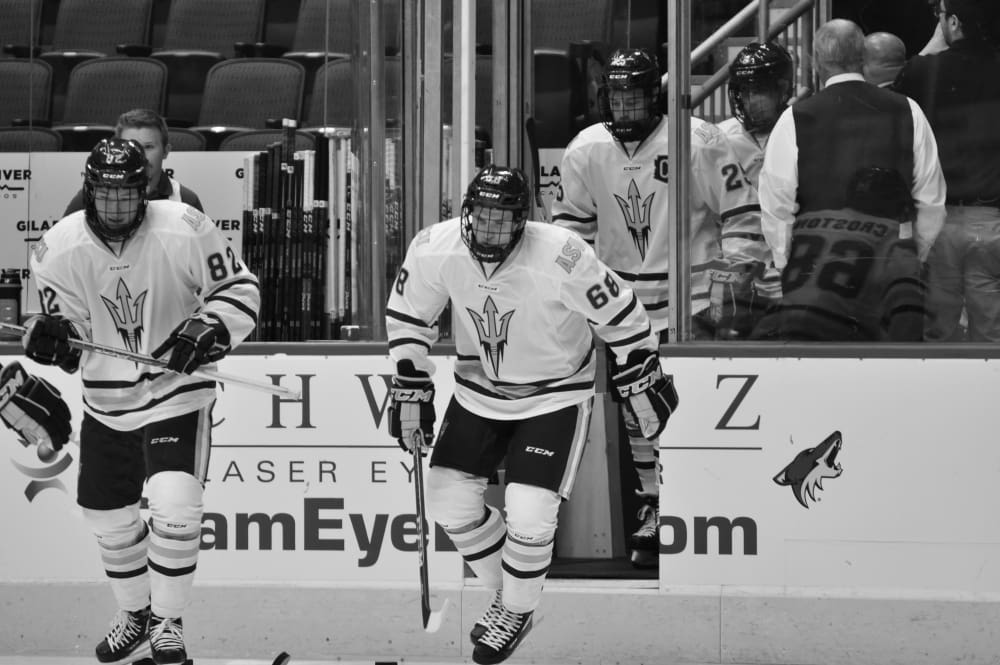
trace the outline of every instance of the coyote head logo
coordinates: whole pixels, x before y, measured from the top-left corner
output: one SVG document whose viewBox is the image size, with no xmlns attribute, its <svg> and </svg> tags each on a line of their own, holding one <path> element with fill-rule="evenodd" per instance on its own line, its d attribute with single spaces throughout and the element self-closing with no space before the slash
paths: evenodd
<svg viewBox="0 0 1000 665">
<path fill-rule="evenodd" d="M 836 458 L 842 446 L 842 436 L 839 431 L 835 431 L 817 446 L 799 452 L 792 461 L 773 478 L 774 482 L 783 486 L 790 486 L 799 504 L 808 509 L 807 498 L 817 502 L 816 490 L 823 490 L 822 480 L 826 478 L 838 478 L 843 471 Z"/>
</svg>

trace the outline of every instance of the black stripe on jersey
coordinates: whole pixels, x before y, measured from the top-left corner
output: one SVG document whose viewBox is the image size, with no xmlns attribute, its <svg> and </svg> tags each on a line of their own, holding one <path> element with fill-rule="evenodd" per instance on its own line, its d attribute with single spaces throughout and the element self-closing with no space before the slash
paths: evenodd
<svg viewBox="0 0 1000 665">
<path fill-rule="evenodd" d="M 408 338 L 401 338 L 389 340 L 387 348 L 392 349 L 409 344 L 414 344 L 419 345 L 425 348 L 429 351 L 431 347 L 425 340 L 407 337 Z"/>
<path fill-rule="evenodd" d="M 615 347 L 627 346 L 638 342 L 651 335 L 651 326 L 647 325 L 642 332 L 624 339 L 616 341 L 611 341 L 605 340 L 608 346 Z"/>
<path fill-rule="evenodd" d="M 257 278 L 242 278 L 225 284 L 223 284 L 209 292 L 205 298 L 207 300 L 232 287 L 242 285 L 251 285 L 258 289 L 259 289 L 259 284 Z"/>
<path fill-rule="evenodd" d="M 167 372 L 143 372 L 136 380 L 132 381 L 112 380 L 114 381 L 83 379 L 82 385 L 87 388 L 112 389 L 127 388 L 131 388 L 148 381 L 153 381 L 160 377 L 164 376 Z"/>
<path fill-rule="evenodd" d="M 528 579 L 540 577 L 547 574 L 549 569 L 549 565 L 538 570 L 526 571 L 516 569 L 509 565 L 506 561 L 502 561 L 502 566 L 503 570 L 520 579 Z"/>
<path fill-rule="evenodd" d="M 665 300 L 659 301 L 652 303 L 644 303 L 644 307 L 647 311 L 655 311 L 667 308 L 669 307 L 669 299 Z"/>
<path fill-rule="evenodd" d="M 123 409 L 115 411 L 103 411 L 96 408 L 84 397 L 84 400 L 88 407 L 96 413 L 114 417 L 147 410 L 172 398 L 178 395 L 190 392 L 207 389 L 215 389 L 216 382 L 212 381 L 205 381 L 183 385 L 161 397 L 153 399 L 141 406 L 130 409 Z"/>
<path fill-rule="evenodd" d="M 182 568 L 169 568 L 161 566 L 150 560 L 149 563 L 149 567 L 154 571 L 163 575 L 171 577 L 179 577 L 193 573 L 196 569 L 196 565 L 187 566 Z"/>
<path fill-rule="evenodd" d="M 242 312 L 252 320 L 256 327 L 258 320 L 257 313 L 251 308 L 241 301 L 234 298 L 230 298 L 225 296 L 217 295 L 206 299 L 205 302 L 223 302 L 230 305 Z"/>
<path fill-rule="evenodd" d="M 565 221 L 588 224 L 592 223 L 596 223 L 597 219 L 596 215 L 592 215 L 587 217 L 580 217 L 567 213 L 559 213 L 553 217 L 553 221 Z"/>
<path fill-rule="evenodd" d="M 126 579 L 139 576 L 147 572 L 148 569 L 146 565 L 133 570 L 120 572 L 105 570 L 106 576 L 115 579 Z"/>
<path fill-rule="evenodd" d="M 477 361 L 481 360 L 479 355 L 470 355 L 458 353 L 457 356 L 457 361 L 473 361 L 473 360 Z"/>
<path fill-rule="evenodd" d="M 638 299 L 633 291 L 632 297 L 625 307 L 604 325 L 615 326 L 617 325 L 634 311 L 638 305 Z"/>
<path fill-rule="evenodd" d="M 646 273 L 636 274 L 618 270 L 613 270 L 617 275 L 626 280 L 634 282 L 645 281 L 661 281 L 669 279 L 669 273 L 665 272 L 661 273 Z"/>
<path fill-rule="evenodd" d="M 401 322 L 429 329 L 433 327 L 420 319 L 403 313 L 393 309 L 386 309 L 386 316 L 392 318 Z"/>
<path fill-rule="evenodd" d="M 495 392 L 479 384 L 463 378 L 455 374 L 455 382 L 473 391 L 488 397 L 500 400 L 511 401 L 535 397 L 541 395 L 562 392 L 572 392 L 572 391 L 593 389 L 594 385 L 594 381 L 590 381 L 560 385 L 556 386 L 542 387 L 528 394 L 517 397 L 513 397 Z M 518 385 L 530 386 L 532 384 L 506 384 L 511 386 Z"/>
<path fill-rule="evenodd" d="M 749 205 L 742 206 L 725 211 L 720 214 L 720 220 L 724 222 L 728 218 L 737 215 L 761 211 L 760 204 L 747 204 Z"/>
<path fill-rule="evenodd" d="M 723 233 L 720 238 L 722 240 L 737 238 L 745 239 L 755 241 L 763 241 L 764 237 L 762 233 L 736 232 Z"/>
<path fill-rule="evenodd" d="M 568 375 L 553 379 L 548 379 L 525 383 L 518 383 L 499 381 L 491 381 L 492 384 L 498 386 L 512 386 L 510 387 L 525 386 L 544 387 L 568 380 L 576 376 L 582 371 L 593 361 L 596 350 L 595 344 L 592 337 L 590 346 L 575 370 Z M 477 356 L 470 359 L 479 361 L 479 357 Z"/>
<path fill-rule="evenodd" d="M 475 561 L 486 557 L 494 553 L 502 548 L 506 539 L 506 532 L 497 541 L 497 542 L 491 545 L 482 551 L 471 554 L 464 554 L 463 557 L 466 561 Z"/>
</svg>

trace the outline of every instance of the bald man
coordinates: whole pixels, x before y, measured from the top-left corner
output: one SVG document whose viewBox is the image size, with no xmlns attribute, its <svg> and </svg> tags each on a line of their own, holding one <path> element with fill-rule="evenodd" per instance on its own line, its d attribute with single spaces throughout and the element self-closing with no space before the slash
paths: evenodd
<svg viewBox="0 0 1000 665">
<path fill-rule="evenodd" d="M 864 54 L 863 75 L 866 81 L 879 87 L 889 87 L 895 80 L 898 73 L 906 63 L 906 48 L 904 42 L 896 35 L 886 32 L 875 32 L 866 37 L 864 43 Z"/>
</svg>

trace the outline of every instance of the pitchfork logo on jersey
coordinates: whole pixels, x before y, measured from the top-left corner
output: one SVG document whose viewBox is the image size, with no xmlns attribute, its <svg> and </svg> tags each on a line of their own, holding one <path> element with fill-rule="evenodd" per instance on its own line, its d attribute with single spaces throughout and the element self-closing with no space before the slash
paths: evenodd
<svg viewBox="0 0 1000 665">
<path fill-rule="evenodd" d="M 487 296 L 483 309 L 483 316 L 471 309 L 467 309 L 477 330 L 480 344 L 489 359 L 495 375 L 499 376 L 499 368 L 507 342 L 507 338 L 510 320 L 515 310 L 510 311 L 498 317 L 498 309 L 491 297 Z"/>
<path fill-rule="evenodd" d="M 101 297 L 121 336 L 126 348 L 133 353 L 138 353 L 142 342 L 143 323 L 143 310 L 147 292 L 145 290 L 134 299 L 126 283 L 120 278 L 116 289 L 115 302 L 101 295 Z"/>
<path fill-rule="evenodd" d="M 655 192 L 651 194 L 642 200 L 636 182 L 632 178 L 627 191 L 627 199 L 615 194 L 615 198 L 621 209 L 626 226 L 643 260 L 648 246 L 650 227 L 650 211 Z"/>
</svg>

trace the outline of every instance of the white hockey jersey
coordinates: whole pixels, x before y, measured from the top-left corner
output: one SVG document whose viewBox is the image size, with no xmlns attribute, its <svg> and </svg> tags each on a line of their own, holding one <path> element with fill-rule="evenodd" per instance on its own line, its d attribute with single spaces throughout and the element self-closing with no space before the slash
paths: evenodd
<svg viewBox="0 0 1000 665">
<path fill-rule="evenodd" d="M 457 357 L 455 368 L 455 398 L 462 406 L 482 416 L 497 419 L 519 419 L 547 413 L 579 403 L 593 395 L 597 364 L 592 330 L 604 340 L 622 363 L 633 349 L 657 349 L 657 340 L 647 315 L 632 290 L 599 261 L 591 248 L 577 235 L 566 229 L 529 220 L 521 241 L 509 257 L 488 277 L 460 238 L 460 218 L 454 218 L 423 229 L 411 243 L 388 300 L 386 320 L 390 355 L 394 361 L 410 358 L 417 368 L 432 374 L 435 369 L 426 356 L 438 338 L 437 320 L 450 297 L 452 303 Z"/>
<path fill-rule="evenodd" d="M 630 157 L 600 122 L 581 131 L 565 150 L 561 165 L 561 187 L 552 206 L 554 223 L 578 231 L 589 243 L 595 243 L 599 256 L 624 279 L 629 281 L 648 311 L 656 331 L 668 326 L 669 239 L 667 226 L 668 208 L 668 120 L 666 116 Z M 716 126 L 696 118 L 691 118 L 691 148 L 690 209 L 692 314 L 708 308 L 709 280 L 707 270 L 755 261 L 769 262 L 769 253 L 760 228 L 760 210 L 755 191 L 748 185 L 732 149 Z"/>
<path fill-rule="evenodd" d="M 69 215 L 47 231 L 36 247 L 29 266 L 37 282 L 43 312 L 68 318 L 85 338 L 100 344 L 147 355 L 165 340 L 176 326 L 199 310 L 217 315 L 229 331 L 234 347 L 248 336 L 256 324 L 260 300 L 258 282 L 210 218 L 185 204 L 164 200 L 149 202 L 142 224 L 117 255 L 89 229 L 82 210 Z M 152 422 L 199 409 L 215 399 L 215 383 L 95 353 L 83 352 L 81 369 L 85 410 L 102 423 L 119 430 L 133 430 Z"/>
<path fill-rule="evenodd" d="M 759 177 L 763 162 L 765 149 L 769 135 L 755 136 L 745 131 L 742 125 L 736 117 L 729 118 L 718 124 L 719 129 L 725 134 L 746 176 L 756 192 L 758 188 Z M 772 300 L 778 300 L 781 295 L 780 271 L 772 265 L 769 257 L 767 270 L 755 279 L 755 284 L 758 293 Z"/>
</svg>

